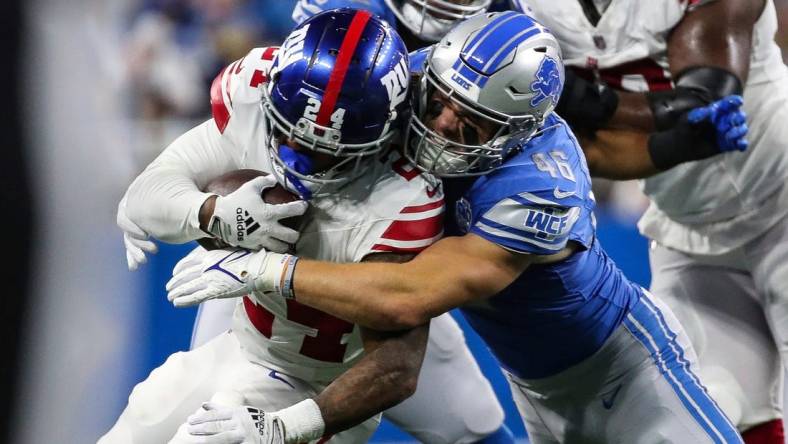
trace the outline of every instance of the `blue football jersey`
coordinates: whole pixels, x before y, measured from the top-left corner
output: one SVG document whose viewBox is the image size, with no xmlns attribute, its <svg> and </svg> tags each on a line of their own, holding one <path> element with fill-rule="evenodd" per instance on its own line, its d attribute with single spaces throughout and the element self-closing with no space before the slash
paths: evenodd
<svg viewBox="0 0 788 444">
<path fill-rule="evenodd" d="M 494 171 L 482 177 L 465 180 L 445 180 L 447 203 L 454 206 L 454 220 L 447 225 L 446 232 L 450 234 L 472 233 L 511 251 L 537 255 L 550 255 L 559 252 L 571 242 L 580 250 L 565 260 L 552 264 L 531 266 L 509 286 L 494 297 L 463 307 L 463 312 L 470 323 L 485 340 L 502 365 L 520 378 L 538 378 L 553 375 L 581 361 L 597 351 L 622 321 L 628 311 L 640 298 L 642 289 L 629 281 L 606 254 L 595 238 L 594 201 L 588 169 L 580 147 L 565 122 L 553 114 L 546 119 L 543 131 Z"/>
</svg>

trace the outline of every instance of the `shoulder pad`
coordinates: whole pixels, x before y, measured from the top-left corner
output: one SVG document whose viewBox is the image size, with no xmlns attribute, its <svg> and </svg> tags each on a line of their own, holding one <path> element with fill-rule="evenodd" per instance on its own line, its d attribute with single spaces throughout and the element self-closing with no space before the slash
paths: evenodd
<svg viewBox="0 0 788 444">
<path fill-rule="evenodd" d="M 266 82 L 278 47 L 254 48 L 244 57 L 232 63 L 221 71 L 213 81 L 210 90 L 210 97 L 212 116 L 222 134 L 227 126 L 233 113 L 233 106 L 242 103 L 254 103 L 260 100 L 260 85 Z"/>
<path fill-rule="evenodd" d="M 506 161 L 499 169 L 476 182 L 467 195 L 464 225 L 466 229 L 505 247 L 517 251 L 536 254 L 552 254 L 564 248 L 575 224 L 583 213 L 582 209 L 590 209 L 594 207 L 587 166 L 577 143 L 562 120 L 555 118 L 545 122 L 551 126 L 527 144 L 523 151 Z M 462 205 L 458 206 L 458 218 L 462 218 L 460 212 Z"/>
</svg>

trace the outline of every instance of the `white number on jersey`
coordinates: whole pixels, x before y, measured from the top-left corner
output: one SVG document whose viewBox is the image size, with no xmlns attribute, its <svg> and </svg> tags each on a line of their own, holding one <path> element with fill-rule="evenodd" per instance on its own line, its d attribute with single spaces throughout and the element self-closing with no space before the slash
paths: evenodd
<svg viewBox="0 0 788 444">
<path fill-rule="evenodd" d="M 577 182 L 570 165 L 567 162 L 567 155 L 562 151 L 558 150 L 554 150 L 550 152 L 551 163 L 547 158 L 544 153 L 536 153 L 532 155 L 532 159 L 538 169 L 551 175 L 551 177 L 558 177 L 558 173 L 560 173 L 562 177 L 573 182 Z"/>
</svg>

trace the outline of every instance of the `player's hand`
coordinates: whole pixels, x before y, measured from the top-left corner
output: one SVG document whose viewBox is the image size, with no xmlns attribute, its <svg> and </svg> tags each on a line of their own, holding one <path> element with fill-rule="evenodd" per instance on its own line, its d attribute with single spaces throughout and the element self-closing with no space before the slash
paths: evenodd
<svg viewBox="0 0 788 444">
<path fill-rule="evenodd" d="M 731 95 L 700 108 L 696 108 L 690 111 L 687 116 L 688 122 L 695 125 L 708 121 L 714 128 L 719 152 L 740 151 L 745 151 L 749 145 L 746 137 L 748 130 L 745 113 L 742 109 L 743 99 L 740 95 Z"/>
<path fill-rule="evenodd" d="M 158 250 L 157 245 L 149 239 L 149 235 L 141 228 L 127 217 L 126 206 L 127 199 L 125 195 L 118 205 L 117 218 L 116 217 L 117 225 L 124 231 L 124 243 L 126 250 L 126 254 L 127 264 L 130 271 L 134 271 L 141 265 L 147 262 L 147 258 L 146 253 L 155 254 Z"/>
<path fill-rule="evenodd" d="M 276 415 L 256 408 L 247 406 L 227 407 L 212 402 L 205 403 L 197 412 L 189 417 L 186 423 L 181 426 L 170 444 L 195 444 L 199 443 L 208 444 L 285 444 L 285 433 L 283 425 Z"/>
<path fill-rule="evenodd" d="M 304 214 L 309 204 L 302 200 L 280 204 L 269 204 L 262 199 L 261 194 L 266 189 L 274 186 L 278 183 L 273 175 L 266 175 L 251 180 L 226 196 L 217 196 L 215 204 L 215 208 L 208 226 L 210 232 L 230 245 L 256 250 L 263 249 L 278 252 L 286 252 L 291 244 L 295 244 L 299 236 L 297 231 L 282 225 L 279 221 L 283 219 Z"/>
<path fill-rule="evenodd" d="M 244 249 L 231 250 L 227 249 L 209 251 L 198 247 L 175 265 L 172 278 L 166 285 L 168 300 L 178 307 L 186 307 L 196 305 L 210 299 L 240 297 L 256 291 L 266 292 L 274 290 L 282 275 L 283 264 L 289 256 L 267 252 L 263 250 L 256 252 Z"/>
</svg>

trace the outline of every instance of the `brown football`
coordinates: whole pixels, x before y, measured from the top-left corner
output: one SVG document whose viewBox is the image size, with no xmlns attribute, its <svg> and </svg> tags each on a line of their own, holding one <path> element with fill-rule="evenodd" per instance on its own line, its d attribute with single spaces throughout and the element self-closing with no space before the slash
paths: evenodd
<svg viewBox="0 0 788 444">
<path fill-rule="evenodd" d="M 224 196 L 233 192 L 239 188 L 245 183 L 257 177 L 268 175 L 264 172 L 251 169 L 238 169 L 224 174 L 211 180 L 204 188 L 205 192 L 213 193 Z M 277 204 L 292 202 L 300 199 L 300 197 L 289 191 L 280 184 L 274 186 L 264 190 L 261 197 L 266 203 Z M 207 238 L 197 239 L 197 241 L 200 245 L 209 250 L 223 248 L 229 246 L 219 239 Z M 300 225 L 300 217 L 291 217 L 286 219 L 280 220 L 282 224 L 290 228 L 297 229 Z"/>
</svg>

